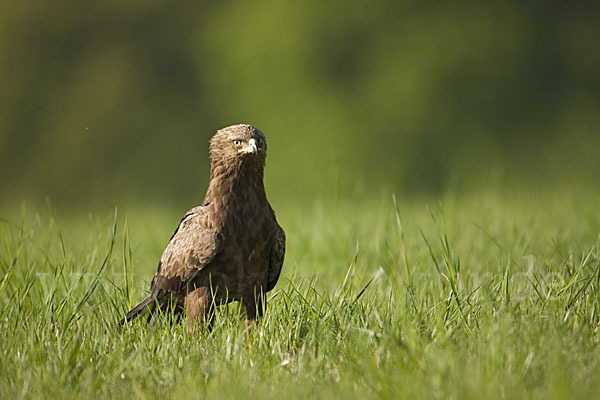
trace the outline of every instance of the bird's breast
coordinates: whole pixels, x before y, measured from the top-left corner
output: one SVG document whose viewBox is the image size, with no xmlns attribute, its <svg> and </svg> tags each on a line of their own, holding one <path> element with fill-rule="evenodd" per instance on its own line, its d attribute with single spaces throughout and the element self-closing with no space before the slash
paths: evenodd
<svg viewBox="0 0 600 400">
<path fill-rule="evenodd" d="M 253 293 L 256 287 L 266 287 L 268 272 L 269 257 L 276 226 L 269 204 L 264 205 L 251 202 L 232 204 L 221 226 L 220 235 L 221 239 L 220 250 L 212 263 L 211 270 L 213 282 L 227 291 L 230 300 L 235 300 Z"/>
</svg>

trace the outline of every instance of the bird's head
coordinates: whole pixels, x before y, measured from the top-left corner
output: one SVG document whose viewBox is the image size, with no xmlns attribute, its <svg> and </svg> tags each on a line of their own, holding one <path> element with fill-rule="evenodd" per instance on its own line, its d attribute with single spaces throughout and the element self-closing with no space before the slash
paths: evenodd
<svg viewBox="0 0 600 400">
<path fill-rule="evenodd" d="M 262 171 L 264 167 L 266 156 L 266 140 L 262 132 L 251 125 L 241 124 L 227 127 L 220 130 L 210 139 L 210 156 L 213 164 L 218 164 L 225 168 L 238 168 L 242 166 L 257 167 Z"/>
</svg>

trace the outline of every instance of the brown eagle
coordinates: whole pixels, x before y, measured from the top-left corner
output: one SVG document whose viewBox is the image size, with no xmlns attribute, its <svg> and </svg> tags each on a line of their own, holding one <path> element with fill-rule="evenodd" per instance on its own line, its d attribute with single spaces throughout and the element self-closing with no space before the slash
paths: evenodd
<svg viewBox="0 0 600 400">
<path fill-rule="evenodd" d="M 151 282 L 150 294 L 121 320 L 121 324 L 131 320 L 146 310 L 153 311 L 158 307 L 164 312 L 171 306 L 179 314 L 185 311 L 188 317 L 188 329 L 193 328 L 195 322 L 204 323 L 212 314 L 212 306 L 232 301 L 240 301 L 250 323 L 262 314 L 264 307 L 264 294 L 274 288 L 281 272 L 285 250 L 285 236 L 267 199 L 263 182 L 267 145 L 263 133 L 251 125 L 240 124 L 221 129 L 210 139 L 210 180 L 203 204 L 187 212 L 172 236 L 158 264 L 158 270 Z"/>
</svg>

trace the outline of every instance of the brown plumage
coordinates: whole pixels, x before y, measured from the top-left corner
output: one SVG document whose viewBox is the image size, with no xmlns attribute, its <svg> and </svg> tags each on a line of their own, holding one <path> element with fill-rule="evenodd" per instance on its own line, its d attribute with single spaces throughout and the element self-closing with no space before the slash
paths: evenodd
<svg viewBox="0 0 600 400">
<path fill-rule="evenodd" d="M 237 300 L 241 302 L 248 320 L 253 321 L 263 312 L 264 293 L 273 289 L 280 275 L 285 251 L 285 236 L 266 197 L 263 180 L 267 146 L 263 133 L 249 125 L 235 125 L 219 130 L 210 141 L 211 168 L 209 185 L 203 204 L 187 212 L 174 233 L 159 262 L 158 270 L 151 283 L 150 295 L 128 313 L 121 323 L 132 320 L 146 310 L 153 311 L 157 306 L 165 312 L 172 305 L 177 313 L 184 311 L 188 317 L 188 327 L 193 327 L 195 321 L 204 322 L 211 314 L 212 305 Z"/>
</svg>

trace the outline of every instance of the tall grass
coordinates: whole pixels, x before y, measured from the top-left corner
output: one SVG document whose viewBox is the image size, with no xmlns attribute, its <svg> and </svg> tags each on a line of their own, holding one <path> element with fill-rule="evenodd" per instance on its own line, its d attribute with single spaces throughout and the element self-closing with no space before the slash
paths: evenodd
<svg viewBox="0 0 600 400">
<path fill-rule="evenodd" d="M 508 196 L 497 192 L 463 196 L 447 196 L 439 203 L 399 202 L 390 195 L 378 200 L 321 202 L 306 206 L 280 205 L 278 216 L 289 238 L 284 274 L 274 291 L 269 293 L 268 308 L 257 330 L 243 331 L 238 304 L 219 307 L 212 330 L 189 335 L 181 322 L 167 321 L 169 315 L 149 324 L 139 319 L 121 328 L 116 324 L 130 306 L 144 294 L 179 212 L 168 210 L 137 210 L 125 216 L 65 218 L 48 213 L 38 215 L 30 211 L 0 220 L 0 398 L 116 396 L 130 398 L 332 397 L 447 398 L 595 398 L 600 388 L 600 292 L 600 215 L 596 196 Z"/>
</svg>

